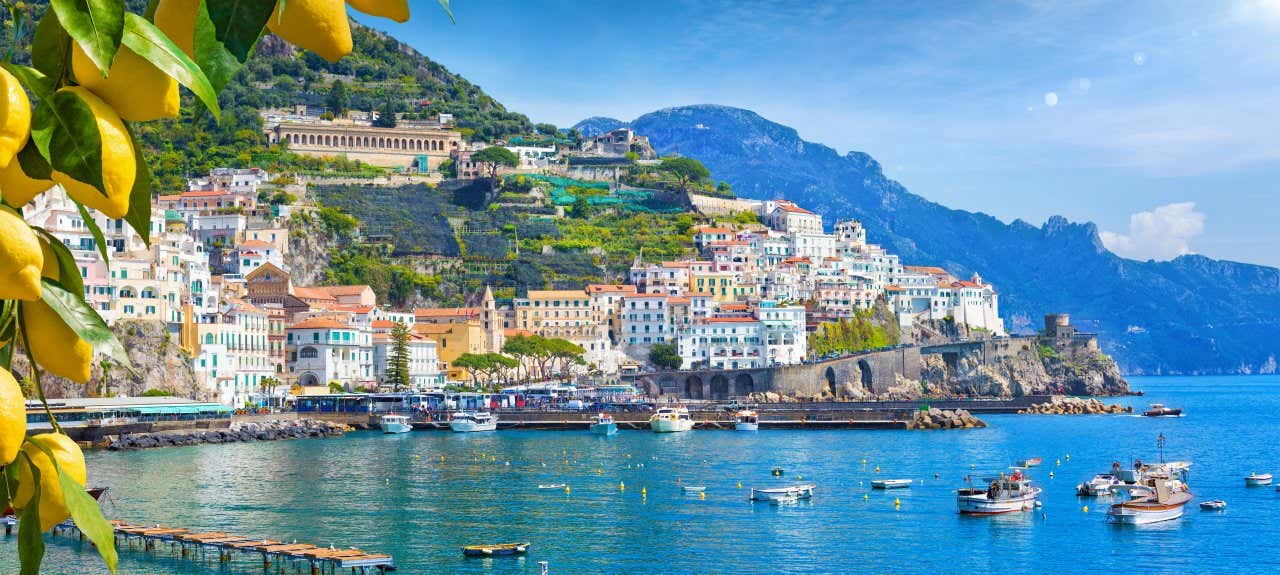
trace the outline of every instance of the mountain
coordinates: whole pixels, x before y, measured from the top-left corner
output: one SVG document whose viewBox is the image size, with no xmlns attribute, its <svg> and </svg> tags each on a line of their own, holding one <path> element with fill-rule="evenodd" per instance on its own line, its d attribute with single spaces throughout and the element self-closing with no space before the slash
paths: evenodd
<svg viewBox="0 0 1280 575">
<path fill-rule="evenodd" d="M 906 263 L 941 266 L 963 278 L 977 271 L 1001 292 L 1002 311 L 1014 330 L 1035 331 L 1044 312 L 1068 312 L 1081 329 L 1099 332 L 1105 349 L 1130 374 L 1275 372 L 1280 331 L 1280 269 L 1188 255 L 1166 262 L 1124 260 L 1104 248 L 1095 225 L 1053 217 L 1040 228 L 1019 219 L 1008 224 L 983 213 L 948 208 L 912 193 L 883 174 L 880 164 L 867 154 L 855 151 L 842 155 L 830 147 L 802 140 L 794 129 L 770 121 L 749 110 L 703 105 L 661 109 L 626 124 L 647 137 L 660 153 L 677 153 L 699 159 L 721 180 L 728 181 L 740 197 L 792 199 L 825 215 L 828 221 L 853 217 L 865 224 L 870 239 L 901 255 Z M 604 119 L 594 117 L 578 130 L 612 125 Z"/>
<path fill-rule="evenodd" d="M 585 119 L 575 124 L 574 128 L 578 130 L 583 137 L 591 137 L 628 125 L 624 122 L 613 118 L 597 116 Z"/>
</svg>

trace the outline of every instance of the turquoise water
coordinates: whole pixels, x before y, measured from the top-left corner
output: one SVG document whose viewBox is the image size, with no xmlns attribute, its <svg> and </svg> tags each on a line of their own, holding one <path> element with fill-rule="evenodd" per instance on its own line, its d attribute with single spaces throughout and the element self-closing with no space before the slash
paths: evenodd
<svg viewBox="0 0 1280 575">
<path fill-rule="evenodd" d="M 1272 487 L 1245 489 L 1242 477 L 1253 470 L 1280 473 L 1280 377 L 1135 378 L 1133 385 L 1149 394 L 1131 403 L 1162 402 L 1187 409 L 1185 418 L 1152 419 L 1133 416 L 986 416 L 990 428 L 966 431 L 821 431 L 703 432 L 669 435 L 625 431 L 610 439 L 572 432 L 507 432 L 467 435 L 419 432 L 393 437 L 365 431 L 342 439 L 203 446 L 127 453 L 94 452 L 90 456 L 91 482 L 111 484 L 116 516 L 131 521 L 364 548 L 393 554 L 402 573 L 537 573 L 537 561 L 548 560 L 552 573 L 1101 573 L 1264 573 L 1280 571 L 1280 494 Z M 1190 507 L 1182 520 L 1154 526 L 1125 528 L 1104 524 L 1105 502 L 1075 498 L 1074 485 L 1118 460 L 1157 459 L 1155 436 L 1167 436 L 1166 458 L 1193 460 L 1190 484 L 1198 499 L 1225 499 L 1229 509 L 1212 514 Z M 1035 477 L 1047 488 L 1042 512 L 992 518 L 964 518 L 955 513 L 953 492 L 970 468 L 994 470 L 1030 455 L 1046 459 Z M 261 563 L 246 559 L 227 568 L 181 560 L 169 554 L 123 550 L 121 573 L 262 573 Z M 792 480 L 800 475 L 820 486 L 813 502 L 781 507 L 747 503 L 747 488 Z M 51 536 L 46 573 L 104 573 L 82 543 Z M 458 548 L 467 544 L 524 540 L 534 543 L 526 558 L 463 559 Z M 909 490 L 872 492 L 868 482 L 877 476 L 923 479 Z M 16 572 L 15 537 L 0 544 L 0 564 Z M 680 483 L 706 485 L 706 499 L 681 494 Z M 571 492 L 537 490 L 537 483 L 569 483 Z M 769 476 L 774 466 L 785 468 L 787 480 Z"/>
</svg>

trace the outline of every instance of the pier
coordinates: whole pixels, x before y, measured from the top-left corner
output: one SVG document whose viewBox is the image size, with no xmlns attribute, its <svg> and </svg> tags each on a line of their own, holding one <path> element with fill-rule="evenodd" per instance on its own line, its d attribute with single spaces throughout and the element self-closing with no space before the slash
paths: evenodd
<svg viewBox="0 0 1280 575">
<path fill-rule="evenodd" d="M 312 575 L 335 574 L 341 569 L 362 575 L 394 571 L 396 567 L 391 555 L 367 552 L 356 548 L 323 547 L 304 543 L 241 536 L 219 531 L 194 532 L 188 529 L 167 527 L 159 525 L 148 526 L 131 524 L 114 519 L 111 523 L 114 530 L 117 548 L 125 547 L 133 549 L 137 543 L 143 551 L 153 551 L 161 547 L 175 551 L 183 558 L 202 561 L 215 554 L 219 563 L 227 563 L 237 556 L 252 556 L 261 558 L 264 570 L 274 567 L 282 572 L 287 565 L 292 565 L 297 572 L 306 565 Z M 54 527 L 54 533 L 67 533 L 84 538 L 74 524 L 69 521 Z"/>
</svg>

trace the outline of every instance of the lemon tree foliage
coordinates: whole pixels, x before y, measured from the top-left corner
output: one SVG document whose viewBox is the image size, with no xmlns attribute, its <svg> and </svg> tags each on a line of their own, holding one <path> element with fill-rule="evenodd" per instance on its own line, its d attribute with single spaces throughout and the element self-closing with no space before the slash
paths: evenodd
<svg viewBox="0 0 1280 575">
<path fill-rule="evenodd" d="M 340 61 L 354 46 L 344 0 L 132 0 L 52 0 L 27 4 L 2 0 L 5 9 L 0 37 L 5 52 L 0 69 L 0 387 L 0 508 L 11 506 L 20 514 L 18 548 L 22 574 L 39 573 L 44 551 L 42 533 L 69 519 L 90 539 L 113 574 L 117 565 L 113 531 L 95 500 L 85 492 L 87 472 L 81 447 L 62 431 L 44 404 L 55 431 L 28 437 L 23 389 L 28 387 L 44 402 L 41 374 L 49 373 L 87 384 L 95 355 L 130 369 L 128 355 L 97 312 L 86 302 L 82 277 L 69 250 L 46 231 L 25 222 L 21 211 L 34 197 L 59 184 L 75 203 L 109 266 L 102 232 L 96 227 L 90 210 L 125 220 L 148 243 L 153 178 L 148 160 L 157 146 L 141 144 L 158 136 L 148 126 L 199 118 L 199 126 L 219 126 L 226 117 L 222 93 L 244 69 L 267 29 L 330 62 Z M 350 8 L 403 22 L 409 16 L 407 0 L 350 1 Z M 31 360 L 31 370 L 20 382 L 12 371 L 12 359 L 19 349 Z M 244 110 L 237 108 L 232 124 L 244 124 Z"/>
</svg>

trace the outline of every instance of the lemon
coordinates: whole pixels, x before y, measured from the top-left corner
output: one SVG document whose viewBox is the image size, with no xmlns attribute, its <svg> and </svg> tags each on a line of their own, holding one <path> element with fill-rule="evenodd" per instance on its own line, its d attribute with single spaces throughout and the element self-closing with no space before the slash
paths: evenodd
<svg viewBox="0 0 1280 575">
<path fill-rule="evenodd" d="M 22 328 L 30 347 L 28 351 L 32 359 L 47 372 L 63 377 L 82 384 L 89 380 L 93 353 L 92 346 L 77 335 L 50 306 L 42 301 L 23 302 L 22 309 Z"/>
<path fill-rule="evenodd" d="M 71 198 L 112 218 L 122 218 L 127 214 L 130 195 L 136 176 L 135 158 L 131 140 L 122 120 L 108 104 L 83 87 L 64 87 L 59 92 L 68 91 L 80 97 L 89 106 L 97 120 L 101 145 L 103 181 L 107 196 L 91 185 L 76 180 L 68 175 L 54 170 L 52 179 L 63 186 Z"/>
<path fill-rule="evenodd" d="M 25 437 L 26 433 L 26 418 L 25 401 L 20 387 L 8 369 L 0 369 L 0 466 L 7 465 L 15 459 Z"/>
<path fill-rule="evenodd" d="M 40 300 L 41 296 L 40 271 L 44 264 L 44 260 L 36 234 L 24 220 L 14 212 L 5 208 L 0 208 L 0 299 Z"/>
<path fill-rule="evenodd" d="M 19 80 L 6 70 L 0 68 L 0 168 L 9 165 L 16 155 L 26 144 L 30 134 L 31 112 L 30 102 Z"/>
<path fill-rule="evenodd" d="M 35 445 L 22 446 L 23 451 L 40 472 L 39 517 L 42 531 L 46 531 L 70 517 L 63 495 L 57 469 L 44 451 Z M 83 453 L 78 445 L 66 435 L 61 433 L 48 433 L 31 436 L 28 441 L 43 447 L 52 454 L 62 472 L 82 487 L 87 483 L 87 474 Z M 33 480 L 28 461 L 21 461 L 18 465 L 18 485 L 12 501 L 14 509 L 23 509 L 34 495 Z"/>
<path fill-rule="evenodd" d="M 410 18 L 408 0 L 347 0 L 347 4 L 354 9 L 365 14 L 391 19 L 397 22 L 405 22 Z"/>
<path fill-rule="evenodd" d="M 78 83 L 104 100 L 125 120 L 140 121 L 177 117 L 180 107 L 178 82 L 150 62 L 127 47 L 121 46 L 116 55 L 105 78 L 78 43 L 72 43 L 72 69 Z"/>
<path fill-rule="evenodd" d="M 47 190 L 55 185 L 53 181 L 29 178 L 22 169 L 19 161 L 15 159 L 9 163 L 7 167 L 0 168 L 0 194 L 7 203 L 17 208 L 24 205 L 37 195 Z"/>
<path fill-rule="evenodd" d="M 343 0 L 287 0 L 282 11 L 278 3 L 277 8 L 268 21 L 268 28 L 279 37 L 295 45 L 311 51 L 332 62 L 337 61 L 351 52 L 353 46 L 348 18 Z"/>
<path fill-rule="evenodd" d="M 191 58 L 195 58 L 194 45 L 194 33 L 197 15 L 201 4 L 200 0 L 163 0 L 157 5 L 154 15 L 154 23 L 181 49 Z"/>
</svg>

